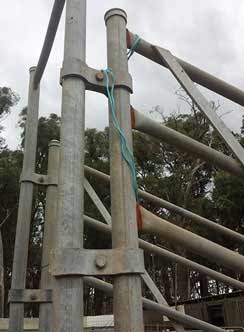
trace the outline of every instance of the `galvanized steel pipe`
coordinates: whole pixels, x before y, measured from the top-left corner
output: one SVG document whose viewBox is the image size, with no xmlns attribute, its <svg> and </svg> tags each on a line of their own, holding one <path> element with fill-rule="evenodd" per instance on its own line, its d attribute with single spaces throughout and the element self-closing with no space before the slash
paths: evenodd
<svg viewBox="0 0 244 332">
<path fill-rule="evenodd" d="M 185 229 L 183 229 L 153 214 L 147 210 L 141 207 L 140 212 L 141 210 L 142 220 L 141 231 L 147 233 L 156 235 L 167 241 L 171 241 L 176 244 L 180 245 L 186 249 L 207 259 L 212 261 L 217 264 L 233 269 L 234 271 L 244 273 L 244 257 L 240 254 L 223 247 L 215 243 L 197 235 Z"/>
<path fill-rule="evenodd" d="M 32 207 L 34 184 L 30 181 L 26 182 L 22 182 L 20 186 L 19 205 L 18 209 L 17 226 L 16 230 L 14 254 L 11 287 L 11 289 L 25 289 L 26 281 L 26 273 L 28 253 L 29 239 L 30 227 L 32 212 Z M 31 174 L 35 172 L 37 137 L 39 102 L 40 88 L 34 89 L 34 76 L 36 68 L 32 67 L 30 70 L 29 92 L 28 99 L 28 107 L 26 124 L 24 158 L 23 161 L 23 168 L 22 170 L 23 174 Z M 9 312 L 9 332 L 23 331 L 24 313 L 24 303 L 10 303 Z"/>
<path fill-rule="evenodd" d="M 236 232 L 213 221 L 203 217 L 183 208 L 169 202 L 151 194 L 147 192 L 143 191 L 140 192 L 140 193 L 142 197 L 149 201 L 153 203 L 157 206 L 166 208 L 167 210 L 172 211 L 184 217 L 193 221 L 197 224 L 206 227 L 211 230 L 240 243 L 244 244 L 244 235 L 240 233 Z"/>
<path fill-rule="evenodd" d="M 130 170 L 121 153 L 120 138 L 113 124 L 113 118 L 110 109 L 109 116 L 110 161 L 111 183 L 111 216 L 113 221 L 112 232 L 112 248 L 138 248 L 138 234 L 136 220 L 136 212 L 135 208 L 136 204 L 135 195 L 132 184 L 132 180 Z M 118 275 L 114 277 L 114 301 L 113 303 L 114 311 L 115 328 L 116 332 L 122 332 L 126 331 L 135 332 L 143 332 L 144 328 L 143 323 L 141 295 L 141 280 L 140 275 L 134 275 Z M 119 8 L 115 8 L 108 11 L 105 15 L 105 21 L 107 29 L 107 50 L 108 66 L 113 72 L 115 78 L 122 73 L 128 76 L 128 67 L 126 37 L 126 30 L 127 16 L 125 12 Z M 116 113 L 119 125 L 127 142 L 128 146 L 132 147 L 132 135 L 130 113 L 130 93 L 128 89 L 119 85 L 114 90 L 114 98 Z"/>
<path fill-rule="evenodd" d="M 136 110 L 132 107 L 131 112 L 133 121 L 133 128 L 152 136 L 176 147 L 179 150 L 187 152 L 192 155 L 197 157 L 218 167 L 236 176 L 240 177 L 244 177 L 244 170 L 240 164 L 237 161 L 230 157 L 225 155 L 222 153 L 195 140 L 151 119 Z"/>
<path fill-rule="evenodd" d="M 55 0 L 52 11 L 47 30 L 42 50 L 40 55 L 35 74 L 34 78 L 34 82 L 35 88 L 37 87 L 40 82 L 49 58 L 50 54 L 54 41 L 58 27 L 61 17 L 65 2 L 65 0 Z"/>
<path fill-rule="evenodd" d="M 48 185 L 46 192 L 45 217 L 44 234 L 42 249 L 41 276 L 41 281 L 40 283 L 41 289 L 52 289 L 54 286 L 54 277 L 50 274 L 49 269 L 49 261 L 50 253 L 53 248 L 55 241 L 56 230 L 57 214 L 57 207 L 58 185 Z M 52 314 L 53 304 L 51 303 L 40 303 L 39 312 L 39 332 L 53 332 L 53 318 Z M 48 176 L 58 178 L 59 162 L 59 154 L 60 144 L 57 140 L 52 140 L 49 145 L 48 160 Z"/>
<path fill-rule="evenodd" d="M 62 106 L 61 127 L 60 134 L 61 138 L 58 195 L 58 211 L 55 249 L 78 248 L 83 248 L 83 215 L 84 183 L 84 138 L 85 116 L 85 82 L 80 78 L 72 76 L 72 65 L 78 61 L 84 62 L 86 53 L 86 0 L 68 0 L 66 6 L 65 31 L 64 56 L 63 67 L 67 74 L 63 79 L 62 84 Z M 58 332 L 65 331 L 70 332 L 79 331 L 83 331 L 83 282 L 82 277 L 72 276 L 67 276 L 55 278 L 55 289 L 58 295 L 54 297 L 53 306 L 53 323 L 54 327 L 53 330 Z"/>
<path fill-rule="evenodd" d="M 176 57 L 177 60 L 192 80 L 197 83 L 219 94 L 240 105 L 244 106 L 244 92 L 240 89 L 200 69 L 181 59 Z M 136 48 L 135 52 L 167 68 L 168 68 L 166 64 L 162 63 L 161 59 L 152 47 L 153 45 L 142 39 L 141 39 Z M 132 32 L 127 31 L 127 45 L 129 49 L 133 43 L 136 39 L 136 36 Z"/>
</svg>

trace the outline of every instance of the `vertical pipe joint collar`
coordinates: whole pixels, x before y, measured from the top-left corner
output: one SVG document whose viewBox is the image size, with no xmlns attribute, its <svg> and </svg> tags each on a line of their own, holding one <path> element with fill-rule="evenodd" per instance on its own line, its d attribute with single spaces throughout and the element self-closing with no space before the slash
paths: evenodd
<svg viewBox="0 0 244 332">
<path fill-rule="evenodd" d="M 126 12 L 122 9 L 118 8 L 113 8 L 109 10 L 105 13 L 104 20 L 105 20 L 105 24 L 107 24 L 108 19 L 109 19 L 113 16 L 119 16 L 123 18 L 124 18 L 126 25 L 127 23 L 127 16 Z"/>
</svg>

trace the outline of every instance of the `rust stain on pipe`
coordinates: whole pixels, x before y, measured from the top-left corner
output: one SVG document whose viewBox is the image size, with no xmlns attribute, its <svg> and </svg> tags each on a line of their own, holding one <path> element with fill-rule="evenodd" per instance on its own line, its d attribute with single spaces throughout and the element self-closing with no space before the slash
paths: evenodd
<svg viewBox="0 0 244 332">
<path fill-rule="evenodd" d="M 127 29 L 126 28 L 126 33 L 127 47 L 130 48 L 132 44 L 132 36 L 131 32 Z"/>
<path fill-rule="evenodd" d="M 136 123 L 135 114 L 135 109 L 131 106 L 130 105 L 131 120 L 131 128 L 134 129 L 135 129 L 135 121 Z"/>
</svg>

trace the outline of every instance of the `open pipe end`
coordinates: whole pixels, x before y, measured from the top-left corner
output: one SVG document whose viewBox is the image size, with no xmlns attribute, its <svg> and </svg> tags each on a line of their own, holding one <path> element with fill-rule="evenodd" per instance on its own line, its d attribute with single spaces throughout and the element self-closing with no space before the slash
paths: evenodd
<svg viewBox="0 0 244 332">
<path fill-rule="evenodd" d="M 123 9 L 119 8 L 113 8 L 109 10 L 105 13 L 105 14 L 104 18 L 105 22 L 106 25 L 108 20 L 109 19 L 113 16 L 119 16 L 123 17 L 127 25 L 127 15 L 125 11 Z"/>
</svg>

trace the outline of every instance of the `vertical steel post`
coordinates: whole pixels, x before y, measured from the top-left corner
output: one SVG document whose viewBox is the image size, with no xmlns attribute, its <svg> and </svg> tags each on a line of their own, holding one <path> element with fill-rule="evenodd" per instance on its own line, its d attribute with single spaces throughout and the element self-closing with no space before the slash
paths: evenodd
<svg viewBox="0 0 244 332">
<path fill-rule="evenodd" d="M 15 243 L 11 288 L 14 289 L 24 289 L 26 282 L 26 274 L 28 251 L 29 237 L 31 217 L 33 193 L 34 184 L 31 182 L 22 182 L 20 188 L 19 205 L 17 221 L 17 225 Z M 31 67 L 30 72 L 29 92 L 28 101 L 28 106 L 25 137 L 25 148 L 24 153 L 23 168 L 22 170 L 24 175 L 33 173 L 35 170 L 36 150 L 37 142 L 38 115 L 39 103 L 39 87 L 35 90 L 33 81 L 36 67 Z M 23 332 L 24 308 L 24 303 L 10 303 L 9 330 L 11 332 Z"/>
<path fill-rule="evenodd" d="M 84 156 L 84 126 L 85 104 L 85 84 L 83 80 L 68 74 L 63 80 L 62 89 L 62 108 L 60 162 L 59 175 L 58 198 L 58 209 L 57 228 L 56 247 L 61 249 L 72 248 L 81 248 L 83 245 L 83 208 Z M 82 277 L 72 276 L 56 277 L 55 286 L 55 292 L 53 309 L 54 311 L 54 331 L 61 332 L 79 332 L 83 331 L 83 282 Z M 81 62 L 85 62 L 86 30 L 86 0 L 67 0 L 66 6 L 64 58 L 63 68 L 67 74 L 72 69 L 72 65 Z"/>
<path fill-rule="evenodd" d="M 49 185 L 46 192 L 45 220 L 43 245 L 42 256 L 41 284 L 41 289 L 52 289 L 54 285 L 53 278 L 49 272 L 49 258 L 50 252 L 53 248 L 55 241 L 55 236 L 57 216 L 57 199 L 58 189 L 57 185 Z M 48 175 L 56 178 L 58 177 L 59 163 L 59 151 L 60 145 L 58 141 L 52 140 L 49 145 L 48 166 Z M 40 303 L 39 324 L 39 332 L 52 332 L 52 303 Z"/>
<path fill-rule="evenodd" d="M 111 195 L 112 199 L 111 203 L 112 221 L 112 238 L 113 248 L 138 248 L 138 238 L 135 208 L 136 204 L 130 171 L 121 154 L 120 141 L 116 131 L 113 127 L 111 115 L 109 115 L 110 137 L 110 153 Z M 140 276 L 124 275 L 114 277 L 114 306 L 115 332 L 140 332 L 144 331 L 141 294 L 141 280 Z M 115 77 L 122 72 L 128 75 L 128 68 L 126 36 L 126 25 L 127 17 L 125 12 L 120 9 L 111 9 L 105 15 L 105 20 L 107 28 L 107 39 L 108 67 L 112 69 Z M 116 111 L 118 120 L 127 140 L 128 144 L 132 147 L 132 136 L 130 114 L 130 93 L 125 87 L 116 87 L 114 93 Z"/>
</svg>

